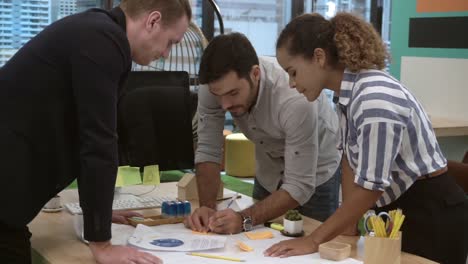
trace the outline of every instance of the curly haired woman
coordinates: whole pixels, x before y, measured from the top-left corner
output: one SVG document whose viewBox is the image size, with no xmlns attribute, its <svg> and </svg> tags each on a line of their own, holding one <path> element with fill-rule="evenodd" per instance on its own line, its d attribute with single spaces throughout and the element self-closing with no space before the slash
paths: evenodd
<svg viewBox="0 0 468 264">
<path fill-rule="evenodd" d="M 305 14 L 291 21 L 282 32 L 277 43 L 277 57 L 280 64 L 290 77 L 290 86 L 300 92 L 310 101 L 314 101 L 325 88 L 333 90 L 340 120 L 342 159 L 343 174 L 342 178 L 343 200 L 342 206 L 318 228 L 306 237 L 280 242 L 265 251 L 265 255 L 285 257 L 315 252 L 320 244 L 330 240 L 341 234 L 355 234 L 357 222 L 367 210 L 372 208 L 379 212 L 401 208 L 406 217 L 402 227 L 402 250 L 443 263 L 465 263 L 468 245 L 468 203 L 462 190 L 447 173 L 447 162 L 440 149 L 429 118 L 420 104 L 408 89 L 387 73 L 380 70 L 384 67 L 387 53 L 383 42 L 371 25 L 359 18 L 347 13 L 340 13 L 329 21 L 317 14 Z"/>
</svg>

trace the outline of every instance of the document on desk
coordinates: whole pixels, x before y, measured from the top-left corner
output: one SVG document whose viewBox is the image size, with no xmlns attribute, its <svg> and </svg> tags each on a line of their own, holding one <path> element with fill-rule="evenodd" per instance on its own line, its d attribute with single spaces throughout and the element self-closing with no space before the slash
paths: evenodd
<svg viewBox="0 0 468 264">
<path fill-rule="evenodd" d="M 175 251 L 179 252 L 202 251 L 212 249 L 225 248 L 226 237 L 217 235 L 198 235 L 191 233 L 176 231 L 171 233 L 169 232 L 159 232 L 147 226 L 138 224 L 132 236 L 128 239 L 128 243 L 131 245 L 142 249 L 156 251 Z"/>
<path fill-rule="evenodd" d="M 207 239 L 224 238 L 224 244 L 221 248 L 205 250 L 201 252 L 212 255 L 217 255 L 230 258 L 235 258 L 244 260 L 249 263 L 284 264 L 351 264 L 362 264 L 362 262 L 354 259 L 346 259 L 342 261 L 332 261 L 321 259 L 318 253 L 300 256 L 296 256 L 287 258 L 267 257 L 263 255 L 263 252 L 272 245 L 286 239 L 291 239 L 284 236 L 278 231 L 268 228 L 257 226 L 253 231 L 268 231 L 273 233 L 274 237 L 269 239 L 257 240 L 251 240 L 246 237 L 244 233 L 232 235 L 194 235 L 191 230 L 186 229 L 183 224 L 174 224 L 170 225 L 165 225 L 140 228 L 139 230 L 147 233 L 155 232 L 161 235 L 161 237 L 168 237 L 172 234 L 184 235 L 182 237 L 190 237 L 201 236 Z M 184 252 L 167 251 L 143 250 L 161 258 L 165 264 L 179 264 L 183 263 L 198 264 L 215 264 L 228 263 L 228 261 L 217 259 L 211 259 L 188 255 Z M 253 251 L 247 252 L 241 250 L 238 245 L 239 240 L 244 243 L 253 248 Z M 128 234 L 129 238 L 129 244 L 134 245 L 130 241 L 133 234 Z M 168 241 L 169 245 L 173 242 Z M 197 252 L 200 250 L 193 250 Z"/>
</svg>

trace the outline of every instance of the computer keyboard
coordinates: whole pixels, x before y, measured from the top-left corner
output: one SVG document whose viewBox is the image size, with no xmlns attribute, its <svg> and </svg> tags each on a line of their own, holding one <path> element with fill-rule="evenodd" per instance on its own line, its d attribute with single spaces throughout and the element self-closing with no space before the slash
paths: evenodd
<svg viewBox="0 0 468 264">
<path fill-rule="evenodd" d="M 164 201 L 174 200 L 176 198 L 172 197 L 159 196 L 141 197 L 131 196 L 127 197 L 118 199 L 114 199 L 113 204 L 113 210 L 135 210 L 142 209 L 157 208 L 161 206 Z M 82 210 L 78 203 L 67 203 L 63 205 L 68 209 L 71 214 L 82 214 Z"/>
</svg>

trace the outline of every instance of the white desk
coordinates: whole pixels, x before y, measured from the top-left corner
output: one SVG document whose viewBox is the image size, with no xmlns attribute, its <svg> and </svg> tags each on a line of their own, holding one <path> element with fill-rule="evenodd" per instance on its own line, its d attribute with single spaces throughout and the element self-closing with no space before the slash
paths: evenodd
<svg viewBox="0 0 468 264">
<path fill-rule="evenodd" d="M 33 235 L 31 240 L 32 246 L 38 253 L 51 263 L 65 264 L 84 263 L 95 263 L 88 247 L 77 239 L 73 227 L 72 215 L 65 211 L 57 213 L 40 213 L 32 222 L 29 227 Z M 163 183 L 154 190 L 155 194 L 166 196 L 175 196 L 177 190 L 176 183 Z M 436 263 L 420 257 L 402 252 L 401 264 L 415 263 L 428 264 Z M 76 202 L 78 199 L 77 190 L 66 190 L 61 192 L 62 202 Z M 320 225 L 320 222 L 306 217 L 304 219 L 304 228 L 307 234 L 308 234 Z M 356 257 L 356 243 L 359 237 L 339 237 L 335 240 L 349 243 L 353 246 L 352 251 L 352 257 Z M 243 208 L 251 205 L 254 201 L 252 198 L 242 195 L 242 198 L 238 199 L 237 203 Z M 139 193 L 147 189 L 147 186 L 142 186 L 146 189 L 142 189 L 138 186 L 132 186 L 124 192 L 130 191 Z M 151 215 L 159 213 L 159 208 L 139 211 L 145 215 Z M 191 201 L 194 208 L 198 206 L 197 202 Z"/>
</svg>

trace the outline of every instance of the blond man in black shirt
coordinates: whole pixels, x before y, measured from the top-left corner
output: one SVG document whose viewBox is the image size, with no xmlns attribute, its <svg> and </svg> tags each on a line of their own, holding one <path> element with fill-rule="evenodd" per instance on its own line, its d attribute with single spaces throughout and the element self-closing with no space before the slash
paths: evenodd
<svg viewBox="0 0 468 264">
<path fill-rule="evenodd" d="M 0 192 L 0 259 L 6 263 L 30 263 L 30 234 L 26 225 L 35 217 L 46 202 L 77 178 L 79 188 L 80 202 L 84 215 L 84 238 L 90 242 L 90 248 L 98 263 L 161 263 L 160 259 L 132 248 L 121 246 L 114 246 L 110 244 L 113 193 L 118 163 L 117 150 L 117 104 L 132 61 L 144 65 L 161 57 L 167 57 L 172 45 L 180 41 L 187 28 L 192 15 L 189 0 L 123 0 L 120 6 L 110 11 L 95 9 L 67 17 L 52 24 L 24 45 L 0 70 L 0 165 L 2 169 L 1 180 L 9 185 Z"/>
</svg>

